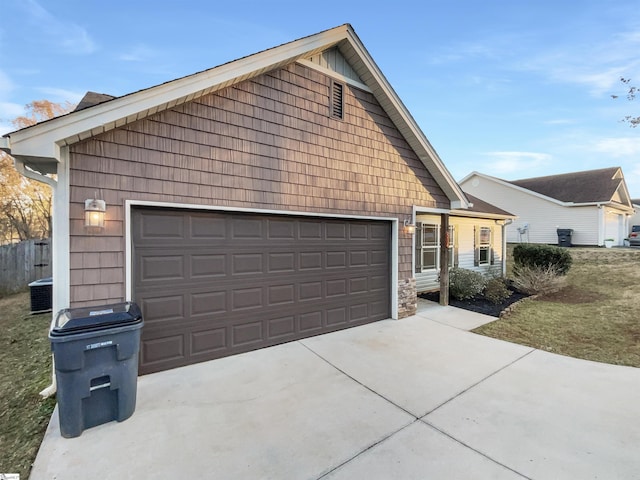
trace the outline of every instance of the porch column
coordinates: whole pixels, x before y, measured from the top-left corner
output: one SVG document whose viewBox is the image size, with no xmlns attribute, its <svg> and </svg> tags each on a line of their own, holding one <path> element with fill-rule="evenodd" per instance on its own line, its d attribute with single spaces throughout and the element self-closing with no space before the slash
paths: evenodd
<svg viewBox="0 0 640 480">
<path fill-rule="evenodd" d="M 440 305 L 449 305 L 449 221 L 449 214 L 441 213 L 440 232 L 440 290 L 439 301 Z"/>
</svg>

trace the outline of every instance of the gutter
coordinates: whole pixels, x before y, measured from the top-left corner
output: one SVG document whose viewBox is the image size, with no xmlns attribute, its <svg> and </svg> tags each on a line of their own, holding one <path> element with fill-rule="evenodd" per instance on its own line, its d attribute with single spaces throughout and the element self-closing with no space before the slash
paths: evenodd
<svg viewBox="0 0 640 480">
<path fill-rule="evenodd" d="M 55 189 L 58 182 L 52 178 L 30 169 L 25 165 L 23 161 L 18 159 L 19 158 L 12 157 L 14 160 L 14 165 L 17 171 L 22 175 L 32 180 L 47 184 L 49 186 L 52 188 L 52 196 L 56 195 L 55 194 Z"/>
</svg>

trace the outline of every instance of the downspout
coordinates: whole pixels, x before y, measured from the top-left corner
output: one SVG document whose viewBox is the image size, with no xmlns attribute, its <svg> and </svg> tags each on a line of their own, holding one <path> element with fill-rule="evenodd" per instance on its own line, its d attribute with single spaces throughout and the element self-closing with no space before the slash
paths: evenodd
<svg viewBox="0 0 640 480">
<path fill-rule="evenodd" d="M 57 188 L 58 182 L 50 177 L 48 177 L 26 167 L 23 161 L 18 159 L 19 158 L 12 157 L 14 161 L 14 165 L 17 171 L 22 175 L 32 180 L 43 183 L 51 187 L 52 191 L 52 205 L 55 205 Z M 52 355 L 52 379 L 51 384 L 40 392 L 39 393 L 43 398 L 48 398 L 54 395 L 57 389 L 55 371 L 54 357 Z"/>
<path fill-rule="evenodd" d="M 513 223 L 513 219 L 505 219 L 504 223 L 501 224 L 502 230 L 502 276 L 505 277 L 506 275 L 507 250 L 506 227 Z"/>
</svg>

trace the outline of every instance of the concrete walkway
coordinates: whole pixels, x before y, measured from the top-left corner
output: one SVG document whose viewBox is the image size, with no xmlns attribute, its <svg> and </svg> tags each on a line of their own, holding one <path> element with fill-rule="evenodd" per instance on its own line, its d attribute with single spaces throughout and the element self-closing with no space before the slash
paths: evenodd
<svg viewBox="0 0 640 480">
<path fill-rule="evenodd" d="M 399 321 L 389 320 L 219 360 L 139 377 L 137 411 L 129 420 L 88 429 L 77 439 L 62 439 L 55 412 L 32 471 L 32 480 L 176 478 L 239 479 L 523 479 L 640 479 L 640 370 L 573 359 L 472 334 L 466 331 L 494 318 L 428 303 L 420 303 L 418 315 Z"/>
</svg>

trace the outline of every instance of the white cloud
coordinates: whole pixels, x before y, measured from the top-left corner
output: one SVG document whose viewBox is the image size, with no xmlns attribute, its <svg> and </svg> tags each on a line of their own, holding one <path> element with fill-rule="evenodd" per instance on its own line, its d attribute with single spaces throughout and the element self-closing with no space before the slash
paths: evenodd
<svg viewBox="0 0 640 480">
<path fill-rule="evenodd" d="M 67 53 L 74 54 L 86 54 L 91 53 L 96 50 L 96 46 L 86 29 L 76 24 L 57 17 L 44 8 L 35 0 L 24 0 L 23 4 L 34 22 L 37 23 L 38 29 L 46 35 L 53 44 L 62 49 Z"/>
<path fill-rule="evenodd" d="M 640 76 L 640 61 L 637 54 L 640 44 L 640 35 L 635 29 L 606 37 L 607 39 L 596 44 L 597 37 L 587 36 L 581 41 L 557 45 L 553 48 L 546 50 L 541 54 L 526 57 L 514 64 L 514 68 L 518 70 L 535 72 L 542 75 L 555 82 L 582 86 L 586 87 L 591 95 L 599 96 L 621 90 L 620 77 L 630 77 L 634 78 Z"/>
<path fill-rule="evenodd" d="M 520 173 L 543 167 L 548 165 L 552 159 L 551 155 L 544 153 L 512 151 L 495 151 L 483 154 L 489 159 L 484 164 L 483 171 L 486 171 L 489 175 L 506 176 L 520 171 Z"/>
<path fill-rule="evenodd" d="M 640 137 L 619 137 L 615 138 L 606 138 L 596 141 L 593 146 L 595 150 L 615 158 L 630 157 L 637 157 L 640 153 Z"/>
<path fill-rule="evenodd" d="M 158 56 L 159 52 L 147 46 L 143 45 L 137 45 L 128 51 L 119 55 L 118 58 L 119 60 L 131 62 L 139 62 L 149 60 L 154 58 Z"/>
</svg>

